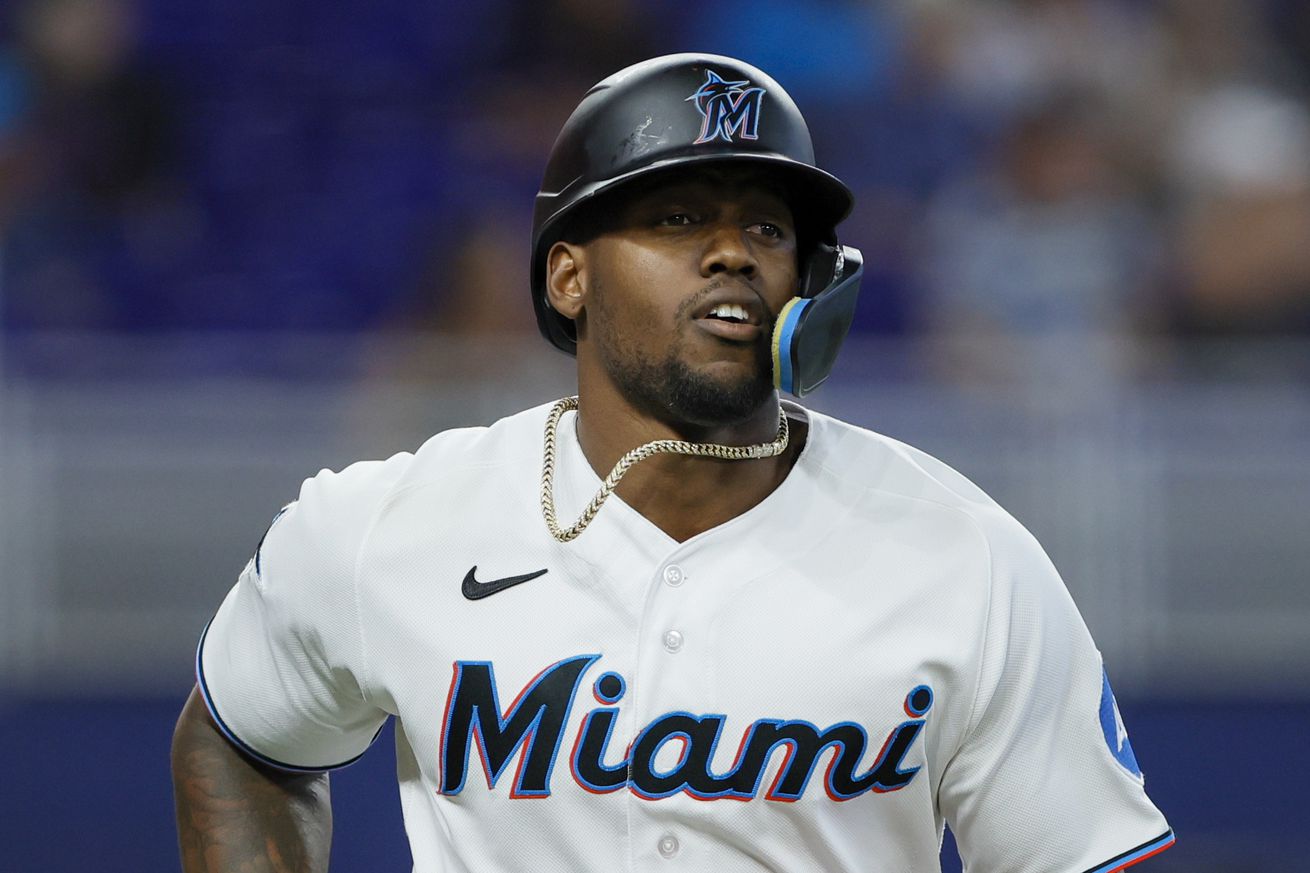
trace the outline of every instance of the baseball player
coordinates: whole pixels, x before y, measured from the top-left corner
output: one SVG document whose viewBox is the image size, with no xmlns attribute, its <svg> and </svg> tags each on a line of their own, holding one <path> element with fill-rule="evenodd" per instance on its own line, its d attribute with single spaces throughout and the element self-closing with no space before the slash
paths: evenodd
<svg viewBox="0 0 1310 873">
<path fill-rule="evenodd" d="M 1170 827 L 1150 801 L 1095 646 L 1059 577 L 1032 536 L 968 480 L 924 452 L 779 399 L 807 394 L 826 378 L 853 315 L 862 259 L 834 233 L 853 203 L 847 187 L 815 165 L 807 125 L 787 93 L 762 70 L 723 56 L 681 54 L 639 63 L 597 84 L 567 122 L 550 157 L 534 215 L 531 298 L 545 338 L 577 359 L 578 396 L 527 410 L 489 426 L 441 432 L 415 451 L 314 476 L 277 518 L 200 639 L 195 690 L 179 721 L 172 754 L 185 870 L 324 870 L 331 826 L 326 772 L 356 760 L 393 716 L 400 790 L 415 871 L 937 871 L 944 825 L 951 826 L 968 870 L 986 873 L 1110 873 L 1152 856 L 1174 843 Z"/>
</svg>

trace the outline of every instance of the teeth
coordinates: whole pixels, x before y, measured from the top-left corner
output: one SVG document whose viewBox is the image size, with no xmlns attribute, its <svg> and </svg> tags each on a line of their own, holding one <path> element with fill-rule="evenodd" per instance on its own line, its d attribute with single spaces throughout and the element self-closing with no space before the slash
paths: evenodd
<svg viewBox="0 0 1310 873">
<path fill-rule="evenodd" d="M 735 320 L 744 322 L 748 320 L 748 315 L 746 310 L 742 305 L 724 303 L 716 306 L 710 311 L 709 315 L 719 318 Z"/>
</svg>

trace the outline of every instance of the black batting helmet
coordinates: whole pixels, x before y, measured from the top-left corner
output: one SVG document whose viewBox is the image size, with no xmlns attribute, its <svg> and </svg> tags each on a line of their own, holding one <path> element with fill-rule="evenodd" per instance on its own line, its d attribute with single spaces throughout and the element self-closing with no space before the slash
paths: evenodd
<svg viewBox="0 0 1310 873">
<path fill-rule="evenodd" d="M 762 71 L 742 61 L 723 56 L 690 53 L 659 57 L 622 69 L 591 88 L 565 124 L 552 149 L 534 209 L 531 280 L 532 298 L 541 332 L 553 345 L 570 354 L 577 352 L 574 324 L 551 307 L 546 297 L 546 257 L 552 245 L 560 239 L 568 217 L 597 197 L 648 175 L 673 168 L 717 162 L 752 163 L 775 172 L 791 195 L 791 206 L 803 238 L 832 251 L 836 244 L 835 226 L 849 213 L 854 200 L 848 188 L 832 175 L 816 167 L 809 130 L 797 106 L 779 84 Z M 808 294 L 818 293 L 832 278 L 830 269 Z M 802 268 L 802 274 L 816 272 L 811 264 Z"/>
</svg>

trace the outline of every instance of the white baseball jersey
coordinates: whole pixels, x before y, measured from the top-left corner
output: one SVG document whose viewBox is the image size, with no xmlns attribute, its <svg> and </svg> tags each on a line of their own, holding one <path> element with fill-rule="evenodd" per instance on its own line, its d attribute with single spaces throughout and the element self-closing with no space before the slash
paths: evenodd
<svg viewBox="0 0 1310 873">
<path fill-rule="evenodd" d="M 788 403 L 789 414 L 810 421 L 806 447 L 780 488 L 744 515 L 679 544 L 614 496 L 579 538 L 561 545 L 548 534 L 540 504 L 544 405 L 483 428 L 444 431 L 412 454 L 318 474 L 278 518 L 203 635 L 197 661 L 201 689 L 215 719 L 240 747 L 283 768 L 319 770 L 346 764 L 364 752 L 389 715 L 395 716 L 398 773 L 406 826 L 417 871 L 876 871 L 937 871 L 944 822 L 948 821 L 971 873 L 1070 873 L 1119 870 L 1172 844 L 1173 833 L 1147 796 L 1092 639 L 1055 570 L 1033 538 L 981 491 L 944 464 L 903 444 Z M 601 485 L 578 446 L 573 413 L 560 422 L 556 499 L 566 525 Z"/>
</svg>

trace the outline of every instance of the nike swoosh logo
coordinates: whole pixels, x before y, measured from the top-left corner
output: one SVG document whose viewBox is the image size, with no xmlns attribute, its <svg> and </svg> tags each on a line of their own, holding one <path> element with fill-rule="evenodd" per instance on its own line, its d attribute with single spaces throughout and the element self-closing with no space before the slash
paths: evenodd
<svg viewBox="0 0 1310 873">
<path fill-rule="evenodd" d="M 471 601 L 481 599 L 527 581 L 537 578 L 547 573 L 546 569 L 527 574 L 507 577 L 480 583 L 474 576 L 477 568 L 475 564 L 464 577 L 461 589 L 463 596 Z"/>
</svg>

